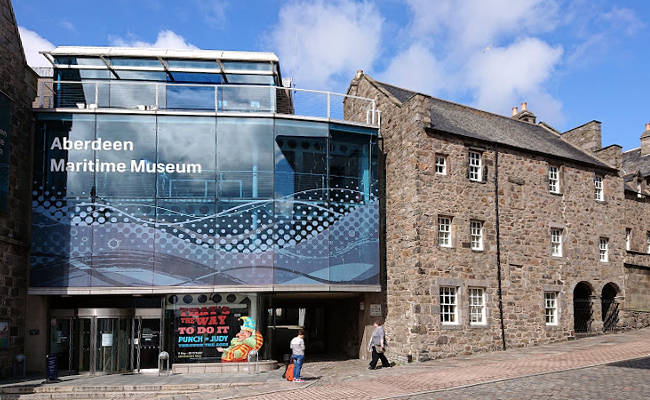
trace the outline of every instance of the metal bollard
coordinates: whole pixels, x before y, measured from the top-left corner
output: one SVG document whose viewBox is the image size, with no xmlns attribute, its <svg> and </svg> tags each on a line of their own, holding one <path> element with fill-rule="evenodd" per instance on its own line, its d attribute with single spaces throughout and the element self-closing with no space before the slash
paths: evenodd
<svg viewBox="0 0 650 400">
<path fill-rule="evenodd" d="M 26 359 L 25 355 L 21 354 L 17 354 L 15 358 L 13 368 L 13 374 L 15 378 L 25 378 L 26 376 Z M 22 369 L 21 375 L 19 377 L 17 370 Z"/>
<path fill-rule="evenodd" d="M 257 371 L 257 364 L 259 360 L 258 358 L 258 354 L 257 350 L 251 350 L 248 355 L 248 360 L 249 366 L 248 364 L 249 370 L 249 375 L 251 372 L 251 361 L 254 357 L 255 360 L 255 364 L 253 366 L 253 373 L 256 373 Z"/>
<path fill-rule="evenodd" d="M 163 352 L 159 353 L 158 360 L 158 375 L 160 376 L 161 372 L 163 368 L 163 361 L 167 363 L 166 364 L 165 371 L 168 376 L 169 374 L 169 355 L 167 352 L 163 351 Z"/>
</svg>

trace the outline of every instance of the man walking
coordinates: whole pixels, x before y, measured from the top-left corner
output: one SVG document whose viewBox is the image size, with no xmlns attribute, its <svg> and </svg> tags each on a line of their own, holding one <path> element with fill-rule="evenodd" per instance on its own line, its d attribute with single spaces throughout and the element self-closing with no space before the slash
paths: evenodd
<svg viewBox="0 0 650 400">
<path fill-rule="evenodd" d="M 369 365 L 369 370 L 374 370 L 379 359 L 381 359 L 382 363 L 382 367 L 387 368 L 391 366 L 386 357 L 384 353 L 385 347 L 385 333 L 383 328 L 379 320 L 377 320 L 373 323 L 375 328 L 371 336 L 369 343 L 369 351 L 372 351 L 372 359 Z"/>
<path fill-rule="evenodd" d="M 298 330 L 298 335 L 292 339 L 290 343 L 290 347 L 292 351 L 292 358 L 294 363 L 293 376 L 294 377 L 293 382 L 305 382 L 301 378 L 301 368 L 304 361 L 304 352 L 305 348 L 304 339 L 304 332 L 303 328 Z"/>
</svg>

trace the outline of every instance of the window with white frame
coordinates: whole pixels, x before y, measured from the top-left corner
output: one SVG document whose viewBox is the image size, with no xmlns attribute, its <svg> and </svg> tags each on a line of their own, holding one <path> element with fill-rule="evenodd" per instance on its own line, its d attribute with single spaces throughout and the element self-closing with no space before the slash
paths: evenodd
<svg viewBox="0 0 650 400">
<path fill-rule="evenodd" d="M 471 181 L 482 181 L 482 153 L 474 151 L 469 151 L 469 155 L 468 176 Z"/>
<path fill-rule="evenodd" d="M 458 324 L 458 297 L 457 295 L 458 291 L 456 287 L 440 287 L 440 316 L 442 324 Z"/>
<path fill-rule="evenodd" d="M 439 246 L 446 247 L 451 247 L 451 217 L 438 217 L 438 242 Z"/>
<path fill-rule="evenodd" d="M 626 250 L 629 251 L 631 250 L 631 230 L 630 228 L 626 228 L 625 235 L 625 242 Z"/>
<path fill-rule="evenodd" d="M 604 200 L 603 179 L 601 176 L 596 175 L 594 178 L 594 196 L 595 200 L 602 201 Z"/>
<path fill-rule="evenodd" d="M 483 250 L 483 223 L 479 221 L 470 221 L 470 241 L 472 250 Z"/>
<path fill-rule="evenodd" d="M 649 255 L 650 253 L 650 231 L 649 231 L 645 234 L 647 235 L 646 242 L 646 251 Z"/>
<path fill-rule="evenodd" d="M 469 288 L 469 305 L 470 325 L 482 325 L 486 324 L 486 320 L 485 291 L 483 288 Z"/>
<path fill-rule="evenodd" d="M 435 173 L 438 174 L 442 175 L 446 175 L 447 171 L 446 158 L 444 155 L 436 155 L 435 158 Z"/>
<path fill-rule="evenodd" d="M 548 184 L 549 192 L 554 193 L 560 193 L 559 169 L 559 168 L 555 166 L 549 166 L 548 171 Z"/>
<path fill-rule="evenodd" d="M 551 230 L 551 255 L 554 256 L 562 256 L 562 229 L 554 228 L 552 229 Z"/>
<path fill-rule="evenodd" d="M 608 238 L 605 238 L 601 237 L 599 241 L 599 253 L 600 261 L 603 262 L 608 262 L 608 242 L 609 242 Z"/>
<path fill-rule="evenodd" d="M 557 300 L 558 294 L 557 292 L 544 292 L 545 321 L 546 325 L 558 325 L 558 304 Z"/>
</svg>

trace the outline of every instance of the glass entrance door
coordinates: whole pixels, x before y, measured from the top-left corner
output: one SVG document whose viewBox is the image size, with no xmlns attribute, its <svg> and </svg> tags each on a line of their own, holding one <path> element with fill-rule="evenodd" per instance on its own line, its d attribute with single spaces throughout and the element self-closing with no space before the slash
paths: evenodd
<svg viewBox="0 0 650 400">
<path fill-rule="evenodd" d="M 160 351 L 160 341 L 161 337 L 160 324 L 160 318 L 136 318 L 136 322 L 138 326 L 136 330 L 135 342 L 136 360 L 136 368 L 139 372 L 142 369 L 154 369 L 158 367 L 157 365 L 158 355 Z"/>
<path fill-rule="evenodd" d="M 116 373 L 129 371 L 131 326 L 131 318 L 96 318 L 96 324 L 95 335 L 96 339 L 95 354 L 95 372 L 112 373 Z"/>
</svg>

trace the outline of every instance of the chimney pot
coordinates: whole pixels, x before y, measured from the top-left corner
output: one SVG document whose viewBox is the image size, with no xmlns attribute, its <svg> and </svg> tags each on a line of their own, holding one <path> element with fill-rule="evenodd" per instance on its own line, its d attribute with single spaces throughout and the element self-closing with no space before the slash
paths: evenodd
<svg viewBox="0 0 650 400">
<path fill-rule="evenodd" d="M 645 129 L 646 133 L 648 131 L 650 131 L 650 123 L 646 123 L 645 125 Z"/>
<path fill-rule="evenodd" d="M 358 69 L 356 73 L 356 79 L 362 78 L 360 77 L 363 75 L 363 71 L 362 69 Z"/>
<path fill-rule="evenodd" d="M 512 116 L 515 116 L 518 112 L 518 110 L 516 106 L 513 106 L 512 109 Z"/>
<path fill-rule="evenodd" d="M 526 102 L 522 102 L 521 105 L 521 109 L 522 113 L 523 111 L 527 111 L 527 104 Z"/>
</svg>

